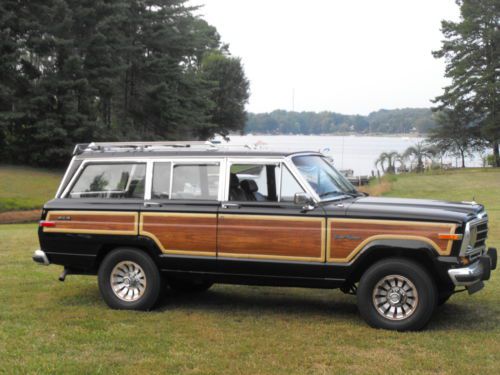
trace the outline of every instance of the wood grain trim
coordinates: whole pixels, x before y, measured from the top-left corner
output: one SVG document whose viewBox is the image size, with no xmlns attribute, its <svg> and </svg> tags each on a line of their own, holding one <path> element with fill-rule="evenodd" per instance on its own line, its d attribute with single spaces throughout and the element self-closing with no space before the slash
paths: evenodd
<svg viewBox="0 0 500 375">
<path fill-rule="evenodd" d="M 326 236 L 325 218 L 319 217 L 303 217 L 283 215 L 268 215 L 236 214 L 220 214 L 219 221 L 219 237 L 219 245 L 225 239 L 220 236 L 220 232 L 224 222 L 235 220 L 246 220 L 250 221 L 254 220 L 273 221 L 279 221 L 284 223 L 292 221 L 293 222 L 315 222 L 320 223 L 320 249 L 318 257 L 300 256 L 277 255 L 249 253 L 243 253 L 220 251 L 220 246 L 219 249 L 218 256 L 223 257 L 246 259 L 284 260 L 296 261 L 319 262 L 325 262 Z"/>
<path fill-rule="evenodd" d="M 439 255 L 450 255 L 453 244 L 453 240 L 439 241 L 446 244 L 446 246 L 439 245 L 432 239 L 425 235 L 421 235 L 417 232 L 413 234 L 395 234 L 395 232 L 401 232 L 401 227 L 435 228 L 435 237 L 444 230 L 453 235 L 456 232 L 457 224 L 445 223 L 407 221 L 385 220 L 355 219 L 343 219 L 329 218 L 327 222 L 327 262 L 336 262 L 345 263 L 349 262 L 354 258 L 372 241 L 387 239 L 392 240 L 412 240 L 425 242 L 435 249 Z M 367 234 L 363 239 L 362 235 L 360 243 L 353 242 L 353 249 L 345 256 L 336 256 L 336 247 L 338 243 L 332 236 L 337 230 L 335 225 L 340 223 L 351 224 L 355 225 L 364 224 L 366 233 L 370 231 L 369 227 L 374 226 L 371 230 L 374 234 Z M 349 230 L 349 227 L 345 226 L 339 230 Z M 359 227 L 358 229 L 353 229 L 353 232 L 360 231 Z"/>
<path fill-rule="evenodd" d="M 55 227 L 44 227 L 43 231 L 47 233 L 66 233 L 89 234 L 129 235 L 137 235 L 138 231 L 138 212 L 104 211 L 72 211 L 60 210 L 58 211 L 49 211 L 45 220 L 55 222 Z M 58 220 L 57 218 L 63 216 L 69 216 L 72 220 Z"/>
<path fill-rule="evenodd" d="M 159 213 L 144 212 L 140 214 L 139 223 L 139 234 L 150 238 L 155 242 L 158 247 L 164 254 L 185 255 L 215 257 L 216 255 L 216 238 L 217 214 L 179 213 L 175 212 L 167 213 L 163 212 Z M 150 217 L 163 218 L 190 218 L 194 220 L 188 227 L 195 236 L 200 230 L 199 225 L 196 224 L 196 218 L 207 219 L 214 219 L 213 226 L 213 236 L 212 243 L 207 242 L 207 247 L 211 250 L 187 249 L 183 249 L 178 247 L 174 248 L 167 248 L 157 234 L 145 229 L 145 218 L 152 218 Z M 155 224 L 159 226 L 163 224 Z M 188 243 L 190 241 L 183 241 Z"/>
</svg>

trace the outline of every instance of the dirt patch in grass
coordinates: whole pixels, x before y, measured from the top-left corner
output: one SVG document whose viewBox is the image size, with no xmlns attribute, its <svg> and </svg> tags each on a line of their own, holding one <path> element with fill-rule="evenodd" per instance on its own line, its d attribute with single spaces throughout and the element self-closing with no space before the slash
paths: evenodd
<svg viewBox="0 0 500 375">
<path fill-rule="evenodd" d="M 41 210 L 37 209 L 36 210 L 18 211 L 14 211 L 4 212 L 0 213 L 0 224 L 26 223 L 31 222 L 35 222 L 39 220 L 41 215 Z"/>
</svg>

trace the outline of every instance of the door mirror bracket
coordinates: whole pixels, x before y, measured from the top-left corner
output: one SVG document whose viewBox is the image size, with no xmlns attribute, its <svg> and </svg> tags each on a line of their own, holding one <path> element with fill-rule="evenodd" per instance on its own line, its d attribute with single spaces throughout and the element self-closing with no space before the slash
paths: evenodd
<svg viewBox="0 0 500 375">
<path fill-rule="evenodd" d="M 303 192 L 299 192 L 294 195 L 294 204 L 296 205 L 300 205 L 302 206 L 302 210 L 303 212 L 312 210 L 316 207 L 313 200 L 305 193 Z"/>
</svg>

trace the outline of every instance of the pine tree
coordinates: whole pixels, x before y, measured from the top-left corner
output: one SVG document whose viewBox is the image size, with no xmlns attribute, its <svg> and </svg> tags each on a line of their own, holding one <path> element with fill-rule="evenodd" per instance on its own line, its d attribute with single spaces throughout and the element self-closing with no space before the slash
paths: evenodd
<svg viewBox="0 0 500 375">
<path fill-rule="evenodd" d="M 213 83 L 214 87 L 210 96 L 215 105 L 210 111 L 210 120 L 214 126 L 206 128 L 202 135 L 206 137 L 216 133 L 226 136 L 231 131 L 243 130 L 246 122 L 246 113 L 244 107 L 248 100 L 249 96 L 249 83 L 245 76 L 243 68 L 240 59 L 218 52 L 207 54 L 201 63 L 201 73 L 203 78 L 209 82 Z"/>
<path fill-rule="evenodd" d="M 459 22 L 442 21 L 442 29 L 445 39 L 440 50 L 433 53 L 436 58 L 446 58 L 446 76 L 452 79 L 452 84 L 445 88 L 444 93 L 435 99 L 439 109 L 454 111 L 457 107 L 468 116 L 477 125 L 483 138 L 488 141 L 493 150 L 496 166 L 500 166 L 500 61 L 500 0 L 457 0 L 461 13 L 461 18 Z"/>
</svg>

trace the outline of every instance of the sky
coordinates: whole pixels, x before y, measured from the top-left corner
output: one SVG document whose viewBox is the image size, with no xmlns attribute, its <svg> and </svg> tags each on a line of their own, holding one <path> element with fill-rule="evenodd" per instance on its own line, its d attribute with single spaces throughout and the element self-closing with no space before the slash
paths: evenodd
<svg viewBox="0 0 500 375">
<path fill-rule="evenodd" d="M 232 54 L 241 58 L 250 83 L 251 95 L 246 109 L 251 112 L 268 112 L 278 109 L 301 111 L 332 111 L 347 114 L 358 114 L 365 115 L 375 110 L 411 107 L 428 107 L 432 105 L 430 100 L 441 93 L 443 87 L 449 83 L 444 77 L 445 62 L 434 58 L 430 52 L 439 48 L 443 38 L 440 29 L 442 19 L 459 20 L 459 9 L 454 0 L 281 0 L 189 0 L 190 5 L 204 5 L 197 13 L 218 29 L 223 42 L 228 43 Z"/>
</svg>

